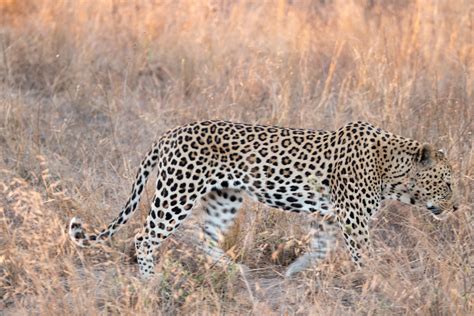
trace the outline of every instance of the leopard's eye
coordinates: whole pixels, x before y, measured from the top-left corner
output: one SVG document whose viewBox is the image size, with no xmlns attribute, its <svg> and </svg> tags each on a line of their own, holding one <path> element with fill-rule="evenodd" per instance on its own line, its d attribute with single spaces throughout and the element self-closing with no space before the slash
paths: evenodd
<svg viewBox="0 0 474 316">
<path fill-rule="evenodd" d="M 449 191 L 451 192 L 452 190 L 451 183 L 447 182 L 449 183 L 446 183 Z"/>
</svg>

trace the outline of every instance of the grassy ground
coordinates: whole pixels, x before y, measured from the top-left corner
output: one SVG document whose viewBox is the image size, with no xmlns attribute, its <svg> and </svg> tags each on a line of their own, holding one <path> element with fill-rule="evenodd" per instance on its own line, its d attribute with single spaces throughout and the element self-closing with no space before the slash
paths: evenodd
<svg viewBox="0 0 474 316">
<path fill-rule="evenodd" d="M 241 1 L 105 1 L 0 0 L 0 313 L 11 314 L 83 315 L 88 314 L 310 314 L 314 315 L 371 314 L 400 314 L 465 315 L 473 313 L 473 218 L 474 42 L 474 4 L 468 0 Z M 444 222 L 435 221 L 419 210 L 396 203 L 387 204 L 371 227 L 377 254 L 362 271 L 355 271 L 343 246 L 319 267 L 286 281 L 280 274 L 304 246 L 308 217 L 281 213 L 256 204 L 247 204 L 225 245 L 239 262 L 251 267 L 251 272 L 226 271 L 207 263 L 193 245 L 191 234 L 200 212 L 159 251 L 161 278 L 148 283 L 140 282 L 132 255 L 132 239 L 145 217 L 148 203 L 142 203 L 140 214 L 105 247 L 81 250 L 68 241 L 66 226 L 71 216 L 78 216 L 97 230 L 114 217 L 126 199 L 139 161 L 154 139 L 168 129 L 190 121 L 210 118 L 311 128 L 334 129 L 351 120 L 366 120 L 398 134 L 431 143 L 447 151 L 459 180 L 461 210 Z M 151 185 L 143 200 L 152 197 Z"/>
</svg>

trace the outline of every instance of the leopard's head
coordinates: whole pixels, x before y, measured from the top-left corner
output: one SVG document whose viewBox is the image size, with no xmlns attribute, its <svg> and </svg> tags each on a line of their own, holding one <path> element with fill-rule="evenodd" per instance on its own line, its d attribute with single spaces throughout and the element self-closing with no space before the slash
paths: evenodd
<svg viewBox="0 0 474 316">
<path fill-rule="evenodd" d="M 406 183 L 408 191 L 411 197 L 413 204 L 427 208 L 436 219 L 443 219 L 451 212 L 457 210 L 458 206 L 456 198 L 456 186 L 451 165 L 442 151 L 438 151 L 428 144 L 423 144 L 415 155 L 413 166 Z"/>
</svg>

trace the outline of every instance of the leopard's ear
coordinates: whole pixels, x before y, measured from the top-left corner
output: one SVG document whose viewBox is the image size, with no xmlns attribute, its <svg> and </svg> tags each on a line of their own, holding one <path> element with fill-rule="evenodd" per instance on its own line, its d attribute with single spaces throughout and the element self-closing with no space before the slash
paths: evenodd
<svg viewBox="0 0 474 316">
<path fill-rule="evenodd" d="M 430 166 L 432 165 L 435 159 L 435 155 L 436 153 L 433 147 L 429 144 L 424 143 L 420 148 L 417 154 L 417 161 L 420 165 L 425 167 Z"/>
<path fill-rule="evenodd" d="M 436 156 L 441 159 L 446 159 L 446 155 L 444 151 L 444 150 L 441 149 L 437 151 Z"/>
</svg>

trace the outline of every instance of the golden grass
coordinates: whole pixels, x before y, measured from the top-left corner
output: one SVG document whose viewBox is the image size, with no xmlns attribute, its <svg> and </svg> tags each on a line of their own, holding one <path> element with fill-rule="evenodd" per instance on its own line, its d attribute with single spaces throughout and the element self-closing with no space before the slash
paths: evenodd
<svg viewBox="0 0 474 316">
<path fill-rule="evenodd" d="M 474 6 L 471 0 L 279 1 L 86 1 L 30 1 L 0 0 L 0 312 L 8 314 L 250 314 L 403 314 L 464 315 L 473 314 L 473 163 L 472 159 L 474 98 Z M 361 272 L 354 269 L 343 247 L 317 269 L 299 275 L 293 280 L 284 280 L 279 274 L 300 249 L 306 233 L 307 218 L 271 210 L 256 204 L 248 204 L 225 244 L 239 261 L 254 269 L 244 277 L 239 270 L 225 271 L 206 262 L 188 237 L 196 217 L 160 249 L 158 269 L 163 273 L 162 279 L 146 283 L 139 280 L 132 257 L 132 239 L 146 215 L 147 203 L 142 203 L 140 214 L 108 246 L 80 250 L 67 239 L 66 228 L 69 217 L 78 216 L 95 229 L 114 217 L 126 199 L 139 160 L 157 136 L 180 123 L 210 118 L 324 129 L 334 129 L 351 120 L 367 120 L 390 131 L 447 149 L 460 182 L 461 209 L 445 222 L 434 221 L 420 210 L 394 203 L 388 204 L 371 226 L 377 254 Z M 152 192 L 149 188 L 143 199 L 148 201 Z"/>
</svg>

